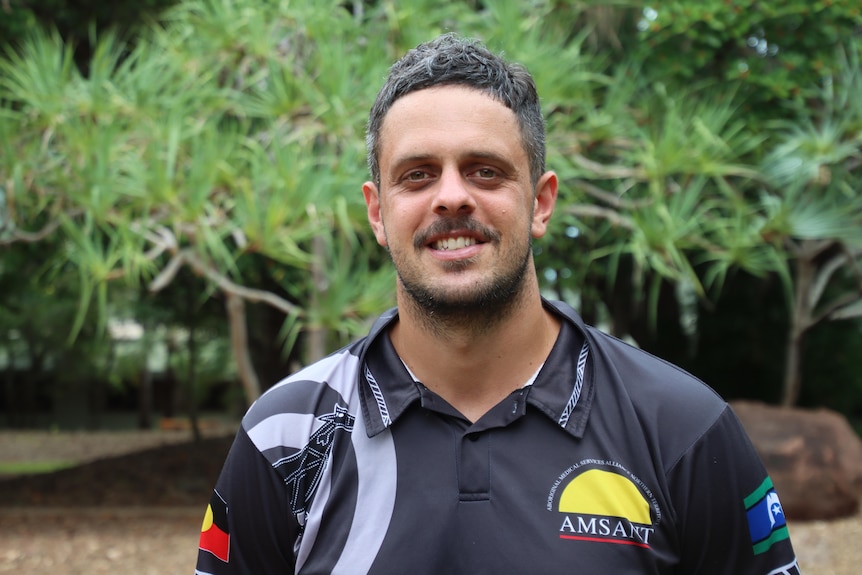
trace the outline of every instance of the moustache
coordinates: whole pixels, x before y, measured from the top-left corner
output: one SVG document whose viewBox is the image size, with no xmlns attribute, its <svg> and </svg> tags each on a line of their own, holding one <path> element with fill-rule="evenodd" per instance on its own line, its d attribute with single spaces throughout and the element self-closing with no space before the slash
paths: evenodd
<svg viewBox="0 0 862 575">
<path fill-rule="evenodd" d="M 466 232 L 476 237 L 483 242 L 498 242 L 501 236 L 498 232 L 484 225 L 469 217 L 461 217 L 459 218 L 448 218 L 439 220 L 417 234 L 414 238 L 414 248 L 419 249 L 423 248 L 428 245 L 433 237 L 441 235 L 446 235 L 455 232 Z"/>
</svg>

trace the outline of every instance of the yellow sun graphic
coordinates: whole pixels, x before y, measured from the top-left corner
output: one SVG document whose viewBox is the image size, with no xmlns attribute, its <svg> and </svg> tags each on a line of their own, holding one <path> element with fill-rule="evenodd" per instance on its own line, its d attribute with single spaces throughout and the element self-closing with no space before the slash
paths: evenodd
<svg viewBox="0 0 862 575">
<path fill-rule="evenodd" d="M 567 485 L 560 498 L 559 512 L 619 517 L 640 524 L 651 524 L 649 505 L 633 482 L 619 474 L 598 469 L 593 469 L 582 473 Z"/>
</svg>

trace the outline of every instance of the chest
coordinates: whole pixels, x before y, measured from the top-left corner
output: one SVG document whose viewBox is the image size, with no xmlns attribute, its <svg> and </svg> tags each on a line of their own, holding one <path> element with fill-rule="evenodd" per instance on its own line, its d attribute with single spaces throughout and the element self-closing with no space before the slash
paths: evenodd
<svg viewBox="0 0 862 575">
<path fill-rule="evenodd" d="M 477 431 L 434 413 L 419 410 L 401 418 L 396 427 L 368 441 L 388 443 L 394 465 L 368 470 L 374 475 L 365 478 L 376 485 L 389 484 L 394 491 L 390 500 L 369 504 L 362 496 L 374 497 L 371 491 L 333 477 L 331 498 L 354 500 L 363 517 L 353 522 L 344 549 L 361 541 L 375 541 L 374 548 L 365 546 L 370 573 L 504 573 L 553 572 L 577 567 L 579 573 L 668 573 L 675 560 L 674 538 L 662 481 L 645 447 L 599 435 L 574 438 L 541 414 L 529 414 L 505 426 Z"/>
</svg>

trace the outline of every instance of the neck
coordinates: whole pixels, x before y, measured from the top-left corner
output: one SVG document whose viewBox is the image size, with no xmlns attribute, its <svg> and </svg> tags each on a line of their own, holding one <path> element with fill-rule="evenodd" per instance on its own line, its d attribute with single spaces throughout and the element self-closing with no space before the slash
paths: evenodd
<svg viewBox="0 0 862 575">
<path fill-rule="evenodd" d="M 460 316 L 432 317 L 399 293 L 399 321 L 393 328 L 390 335 L 394 346 L 402 359 L 421 382 L 446 400 L 473 422 L 513 391 L 523 386 L 547 358 L 559 332 L 559 321 L 543 307 L 536 282 L 523 291 L 504 311 L 499 310 L 490 318 L 487 309 L 465 310 Z"/>
</svg>

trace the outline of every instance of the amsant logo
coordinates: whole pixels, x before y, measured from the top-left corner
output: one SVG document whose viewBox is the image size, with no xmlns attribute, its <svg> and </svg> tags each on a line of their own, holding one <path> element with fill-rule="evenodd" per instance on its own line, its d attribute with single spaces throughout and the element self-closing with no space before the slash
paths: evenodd
<svg viewBox="0 0 862 575">
<path fill-rule="evenodd" d="M 604 460 L 588 459 L 575 464 L 562 473 L 554 484 L 548 496 L 548 510 L 557 512 L 560 516 L 559 538 L 568 540 L 630 545 L 649 549 L 654 531 L 661 518 L 661 512 L 651 492 L 641 481 L 618 462 Z"/>
</svg>

